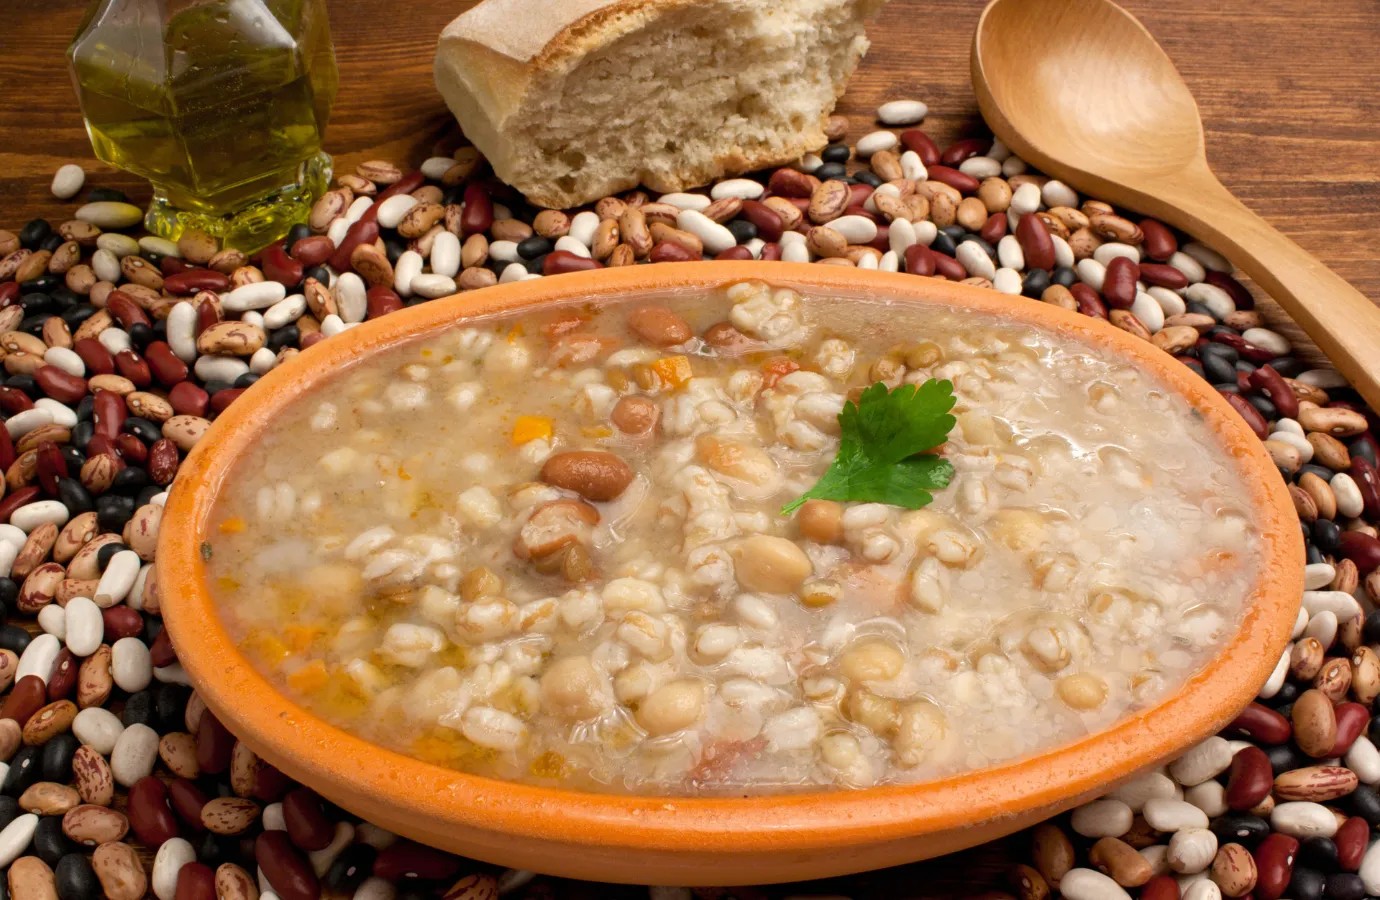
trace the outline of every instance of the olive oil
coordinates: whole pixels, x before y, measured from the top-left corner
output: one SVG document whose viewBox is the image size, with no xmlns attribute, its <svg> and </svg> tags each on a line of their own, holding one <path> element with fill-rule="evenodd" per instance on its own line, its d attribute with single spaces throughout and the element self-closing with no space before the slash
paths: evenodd
<svg viewBox="0 0 1380 900">
<path fill-rule="evenodd" d="M 94 151 L 99 158 L 150 180 L 155 195 L 144 225 L 152 232 L 173 239 L 192 227 L 220 236 L 227 246 L 253 251 L 282 236 L 294 224 L 305 220 L 314 198 L 327 187 L 331 174 L 330 158 L 322 152 L 322 137 L 337 87 L 337 73 L 324 0 L 96 0 L 67 54 Z"/>
</svg>

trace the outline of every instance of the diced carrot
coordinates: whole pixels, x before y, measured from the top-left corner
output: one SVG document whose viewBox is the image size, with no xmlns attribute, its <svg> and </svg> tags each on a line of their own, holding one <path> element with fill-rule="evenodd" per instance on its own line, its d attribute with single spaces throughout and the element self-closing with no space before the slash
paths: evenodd
<svg viewBox="0 0 1380 900">
<path fill-rule="evenodd" d="M 513 343 L 523 336 L 525 332 L 521 323 L 518 323 L 511 328 L 507 334 L 506 338 L 509 343 Z"/>
<path fill-rule="evenodd" d="M 551 418 L 538 416 L 519 416 L 514 425 L 511 440 L 514 445 L 520 445 L 539 438 L 544 439 L 550 439 L 553 433 L 553 424 Z"/>
<path fill-rule="evenodd" d="M 246 530 L 247 524 L 242 517 L 235 516 L 228 518 L 220 523 L 219 530 L 223 533 L 240 533 Z"/>
<path fill-rule="evenodd" d="M 693 375 L 688 357 L 683 355 L 659 358 L 650 365 L 663 383 L 672 388 L 678 388 L 690 379 Z"/>
<path fill-rule="evenodd" d="M 779 379 L 800 369 L 800 365 L 792 360 L 782 357 L 778 357 L 767 361 L 762 367 L 764 375 L 763 389 L 772 388 Z"/>
<path fill-rule="evenodd" d="M 319 660 L 313 660 L 295 671 L 287 679 L 288 683 L 291 688 L 300 693 L 311 694 L 318 692 L 329 683 L 329 674 L 323 661 Z"/>
<path fill-rule="evenodd" d="M 324 633 L 324 629 L 295 625 L 283 628 L 283 636 L 293 652 L 300 653 L 306 651 L 311 645 L 313 641 Z"/>
</svg>

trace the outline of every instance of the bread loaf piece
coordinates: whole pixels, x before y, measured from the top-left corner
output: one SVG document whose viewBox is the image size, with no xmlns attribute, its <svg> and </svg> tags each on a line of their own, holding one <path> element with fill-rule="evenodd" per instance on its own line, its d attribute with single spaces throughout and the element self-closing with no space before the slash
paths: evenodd
<svg viewBox="0 0 1380 900">
<path fill-rule="evenodd" d="M 567 208 L 642 184 L 663 193 L 703 185 L 718 177 L 786 164 L 826 145 L 823 124 L 868 45 L 863 23 L 885 0 L 486 0 L 455 19 L 441 35 L 435 65 L 436 83 L 467 136 L 490 161 L 497 175 L 542 207 Z"/>
</svg>

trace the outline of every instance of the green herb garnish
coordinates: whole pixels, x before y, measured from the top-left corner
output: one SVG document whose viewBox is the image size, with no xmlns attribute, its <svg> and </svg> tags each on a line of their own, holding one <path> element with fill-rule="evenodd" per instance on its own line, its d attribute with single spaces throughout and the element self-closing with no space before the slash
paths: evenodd
<svg viewBox="0 0 1380 900">
<path fill-rule="evenodd" d="M 842 437 L 837 457 L 818 482 L 802 496 L 782 508 L 782 515 L 789 515 L 809 499 L 878 502 L 917 510 L 933 501 L 930 491 L 947 487 L 954 471 L 950 462 L 926 451 L 942 445 L 957 421 L 949 412 L 955 404 L 952 381 L 930 379 L 921 386 L 903 385 L 891 391 L 881 381 L 866 388 L 857 403 L 847 402 L 838 417 Z"/>
</svg>

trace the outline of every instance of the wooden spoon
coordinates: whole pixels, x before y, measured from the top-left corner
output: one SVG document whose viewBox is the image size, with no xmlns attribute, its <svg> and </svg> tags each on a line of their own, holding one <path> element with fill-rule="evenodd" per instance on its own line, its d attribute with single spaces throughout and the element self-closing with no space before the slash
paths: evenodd
<svg viewBox="0 0 1380 900">
<path fill-rule="evenodd" d="M 972 77 L 981 111 L 996 135 L 1021 157 L 1079 190 L 1169 223 L 1222 252 L 1268 292 L 1322 349 L 1374 409 L 1380 409 L 1380 308 L 1237 200 L 1214 176 L 1206 160 L 1203 132 L 1196 103 L 1173 64 L 1146 29 L 1133 16 L 1109 0 L 992 0 L 979 21 L 972 50 Z"/>
</svg>

